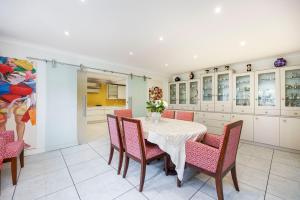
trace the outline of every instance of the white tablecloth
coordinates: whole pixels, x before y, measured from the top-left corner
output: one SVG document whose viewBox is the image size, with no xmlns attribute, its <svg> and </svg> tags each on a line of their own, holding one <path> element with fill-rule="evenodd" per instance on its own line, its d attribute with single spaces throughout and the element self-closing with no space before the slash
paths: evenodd
<svg viewBox="0 0 300 200">
<path fill-rule="evenodd" d="M 179 120 L 163 118 L 157 123 L 153 122 L 150 118 L 137 118 L 141 120 L 144 133 L 144 137 L 150 142 L 158 145 L 161 149 L 169 154 L 172 161 L 176 166 L 176 171 L 180 180 L 184 179 L 183 178 L 184 169 L 186 156 L 185 155 L 185 142 L 190 139 L 198 136 L 207 132 L 207 128 L 203 125 L 199 123 L 195 122 L 191 122 Z"/>
</svg>

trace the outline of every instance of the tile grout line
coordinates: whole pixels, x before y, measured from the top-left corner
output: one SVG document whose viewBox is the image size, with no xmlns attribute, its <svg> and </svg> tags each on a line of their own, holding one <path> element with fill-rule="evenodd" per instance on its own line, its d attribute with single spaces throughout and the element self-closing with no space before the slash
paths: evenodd
<svg viewBox="0 0 300 200">
<path fill-rule="evenodd" d="M 19 182 L 19 178 L 21 173 L 22 168 L 20 166 L 20 170 L 18 174 L 17 180 L 17 184 L 15 185 L 12 197 L 13 200 L 14 198 L 14 197 L 18 183 Z M 24 161 L 25 163 L 25 159 L 24 157 Z M 24 162 L 24 166 L 25 168 L 25 164 Z M 1 181 L 1 180 L 0 179 L 0 181 Z M 1 189 L 1 188 L 0 187 L 0 189 Z"/>
<path fill-rule="evenodd" d="M 65 160 L 63 153 L 62 154 L 61 150 L 59 150 L 61 154 L 65 164 L 68 172 L 73 184 L 77 194 L 79 198 L 79 200 L 81 200 L 81 198 L 78 191 L 72 176 L 69 170 L 69 168 Z"/>
<path fill-rule="evenodd" d="M 195 191 L 194 194 L 188 199 L 190 200 L 202 189 L 211 178 L 210 176 L 203 184 L 204 185 L 200 186 L 200 187 L 197 191 L 196 189 L 196 193 Z M 200 173 L 201 173 L 201 172 L 200 171 Z M 205 194 L 206 194 L 206 193 L 205 192 Z M 208 196 L 209 196 L 209 195 L 208 194 Z"/>
<path fill-rule="evenodd" d="M 268 176 L 266 187 L 265 189 L 264 200 L 266 199 L 267 190 L 269 182 L 269 180 L 271 172 L 272 165 L 274 153 L 274 149 L 273 148 L 271 163 L 270 161 L 270 166 Z"/>
</svg>

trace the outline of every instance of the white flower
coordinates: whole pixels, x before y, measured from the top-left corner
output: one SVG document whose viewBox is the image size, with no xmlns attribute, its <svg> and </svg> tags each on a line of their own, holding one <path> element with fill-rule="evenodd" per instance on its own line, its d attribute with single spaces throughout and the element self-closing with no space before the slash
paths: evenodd
<svg viewBox="0 0 300 200">
<path fill-rule="evenodd" d="M 168 107 L 168 103 L 165 101 L 163 101 L 163 104 L 166 109 Z"/>
</svg>

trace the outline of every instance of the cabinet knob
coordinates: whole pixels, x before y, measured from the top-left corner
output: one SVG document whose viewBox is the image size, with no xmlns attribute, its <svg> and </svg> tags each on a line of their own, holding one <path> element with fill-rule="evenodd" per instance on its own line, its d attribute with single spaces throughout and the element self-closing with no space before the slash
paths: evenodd
<svg viewBox="0 0 300 200">
<path fill-rule="evenodd" d="M 297 111 L 296 113 L 295 111 L 294 115 L 298 115 Z"/>
<path fill-rule="evenodd" d="M 283 122 L 287 122 L 288 121 L 284 119 Z"/>
<path fill-rule="evenodd" d="M 268 111 L 265 111 L 265 114 L 268 114 Z"/>
<path fill-rule="evenodd" d="M 232 115 L 232 118 L 236 117 L 234 116 L 236 115 Z"/>
<path fill-rule="evenodd" d="M 258 120 L 260 118 L 257 117 L 254 119 Z"/>
<path fill-rule="evenodd" d="M 241 110 L 241 112 L 244 112 L 244 110 Z"/>
</svg>

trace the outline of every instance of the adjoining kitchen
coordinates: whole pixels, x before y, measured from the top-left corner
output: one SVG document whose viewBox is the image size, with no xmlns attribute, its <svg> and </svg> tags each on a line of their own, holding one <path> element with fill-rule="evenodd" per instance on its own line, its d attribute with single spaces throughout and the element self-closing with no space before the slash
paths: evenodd
<svg viewBox="0 0 300 200">
<path fill-rule="evenodd" d="M 126 107 L 126 77 L 118 76 L 96 73 L 88 73 L 87 78 L 87 118 L 87 140 L 91 141 L 106 133 L 107 129 L 106 116 L 108 114 L 113 114 L 113 111 L 117 109 L 122 109 Z"/>
</svg>

